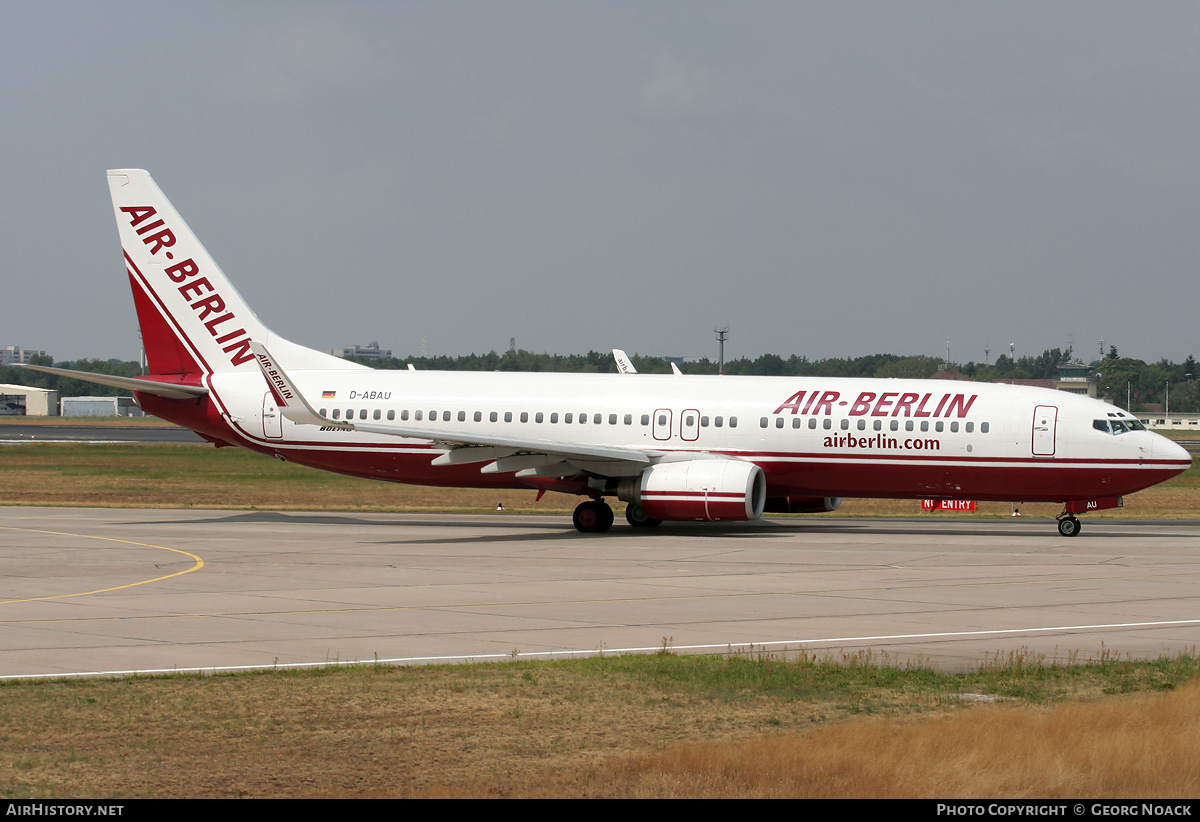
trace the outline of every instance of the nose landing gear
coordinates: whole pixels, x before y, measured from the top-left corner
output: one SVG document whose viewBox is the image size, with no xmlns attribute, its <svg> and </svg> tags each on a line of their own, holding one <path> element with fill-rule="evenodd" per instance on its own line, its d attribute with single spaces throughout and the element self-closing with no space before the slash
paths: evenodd
<svg viewBox="0 0 1200 822">
<path fill-rule="evenodd" d="M 1081 527 L 1080 521 L 1074 516 L 1064 512 L 1057 517 L 1059 534 L 1065 537 L 1073 537 L 1078 535 Z"/>
</svg>

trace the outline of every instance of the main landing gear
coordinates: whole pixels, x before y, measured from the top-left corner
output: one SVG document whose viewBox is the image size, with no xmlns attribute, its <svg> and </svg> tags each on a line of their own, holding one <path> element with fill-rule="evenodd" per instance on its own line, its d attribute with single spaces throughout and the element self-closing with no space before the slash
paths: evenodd
<svg viewBox="0 0 1200 822">
<path fill-rule="evenodd" d="M 1064 512 L 1057 517 L 1058 527 L 1059 534 L 1065 537 L 1073 537 L 1078 535 L 1081 527 L 1080 521 L 1073 515 Z"/>
<path fill-rule="evenodd" d="M 626 508 L 625 516 L 629 524 L 636 528 L 649 528 L 661 525 L 662 520 L 645 515 L 641 505 L 638 503 L 629 503 Z"/>
<path fill-rule="evenodd" d="M 577 530 L 584 533 L 597 533 L 609 531 L 614 520 L 614 513 L 610 506 L 602 500 L 588 500 L 578 505 L 573 514 L 573 523 Z"/>
</svg>

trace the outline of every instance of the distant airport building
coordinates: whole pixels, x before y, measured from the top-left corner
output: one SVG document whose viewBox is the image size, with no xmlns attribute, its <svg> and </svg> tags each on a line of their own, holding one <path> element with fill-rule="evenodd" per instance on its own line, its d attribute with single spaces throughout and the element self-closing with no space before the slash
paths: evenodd
<svg viewBox="0 0 1200 822">
<path fill-rule="evenodd" d="M 1134 413 L 1138 419 L 1148 428 L 1160 430 L 1200 430 L 1200 413 L 1193 412 L 1189 413 L 1165 413 L 1160 410 L 1147 410 Z"/>
<path fill-rule="evenodd" d="M 41 350 L 34 350 L 24 349 L 18 346 L 6 346 L 0 350 L 0 365 L 27 364 L 32 356 L 46 356 L 46 352 Z"/>
<path fill-rule="evenodd" d="M 390 358 L 394 355 L 391 350 L 381 349 L 376 341 L 372 341 L 369 345 L 364 346 L 354 345 L 328 350 L 328 353 L 341 358 L 349 358 L 353 357 L 371 360 L 380 360 Z"/>
<path fill-rule="evenodd" d="M 59 403 L 57 391 L 20 385 L 0 384 L 0 415 L 11 416 L 57 416 Z"/>
<path fill-rule="evenodd" d="M 1090 366 L 1077 360 L 1060 363 L 1059 370 L 1059 376 L 1054 383 L 1054 387 L 1061 390 L 1094 398 L 1098 397 L 1098 381 L 1092 373 Z"/>
<path fill-rule="evenodd" d="M 113 416 L 136 417 L 144 416 L 144 412 L 137 405 L 132 397 L 116 396 L 85 396 L 62 398 L 61 403 L 61 415 L 65 417 L 92 416 Z"/>
</svg>

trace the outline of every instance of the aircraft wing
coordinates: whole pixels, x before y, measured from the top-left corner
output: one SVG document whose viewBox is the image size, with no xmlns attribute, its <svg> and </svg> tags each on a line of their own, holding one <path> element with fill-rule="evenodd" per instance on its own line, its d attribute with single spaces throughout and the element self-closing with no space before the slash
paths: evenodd
<svg viewBox="0 0 1200 822">
<path fill-rule="evenodd" d="M 252 341 L 250 345 L 282 416 L 296 423 L 431 441 L 455 449 L 433 460 L 434 465 L 460 464 L 493 460 L 499 467 L 493 470 L 538 470 L 569 460 L 573 463 L 625 463 L 630 467 L 647 465 L 657 452 L 625 447 L 584 444 L 448 430 L 435 427 L 400 426 L 330 419 L 317 412 L 303 397 L 299 390 L 261 343 Z M 519 464 L 508 460 L 525 457 L 519 461 L 520 469 L 503 467 Z M 613 465 L 616 473 L 622 473 L 619 466 Z"/>
<path fill-rule="evenodd" d="M 612 351 L 617 369 L 619 373 L 637 373 L 636 369 L 628 356 L 624 350 L 614 348 Z"/>
<path fill-rule="evenodd" d="M 153 394 L 172 399 L 189 399 L 209 394 L 208 389 L 204 386 L 171 383 L 135 377 L 127 377 L 86 372 L 47 366 L 20 364 L 15 364 L 19 367 L 108 386 Z"/>
</svg>

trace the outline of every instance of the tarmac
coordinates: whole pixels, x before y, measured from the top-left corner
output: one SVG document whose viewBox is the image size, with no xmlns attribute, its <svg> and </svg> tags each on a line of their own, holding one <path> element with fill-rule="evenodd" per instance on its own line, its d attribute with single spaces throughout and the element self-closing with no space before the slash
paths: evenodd
<svg viewBox="0 0 1200 822">
<path fill-rule="evenodd" d="M 335 665 L 356 662 L 422 664 L 636 652 L 809 654 L 931 664 L 943 670 L 962 670 L 1014 654 L 1027 659 L 1152 658 L 1197 650 L 1200 634 L 1200 522 L 1084 520 L 1080 537 L 1060 538 L 1050 520 L 948 519 L 939 514 L 912 520 L 809 517 L 724 525 L 670 524 L 649 531 L 618 524 L 607 534 L 580 535 L 562 516 L 374 514 L 0 507 L 0 679 Z"/>
</svg>

